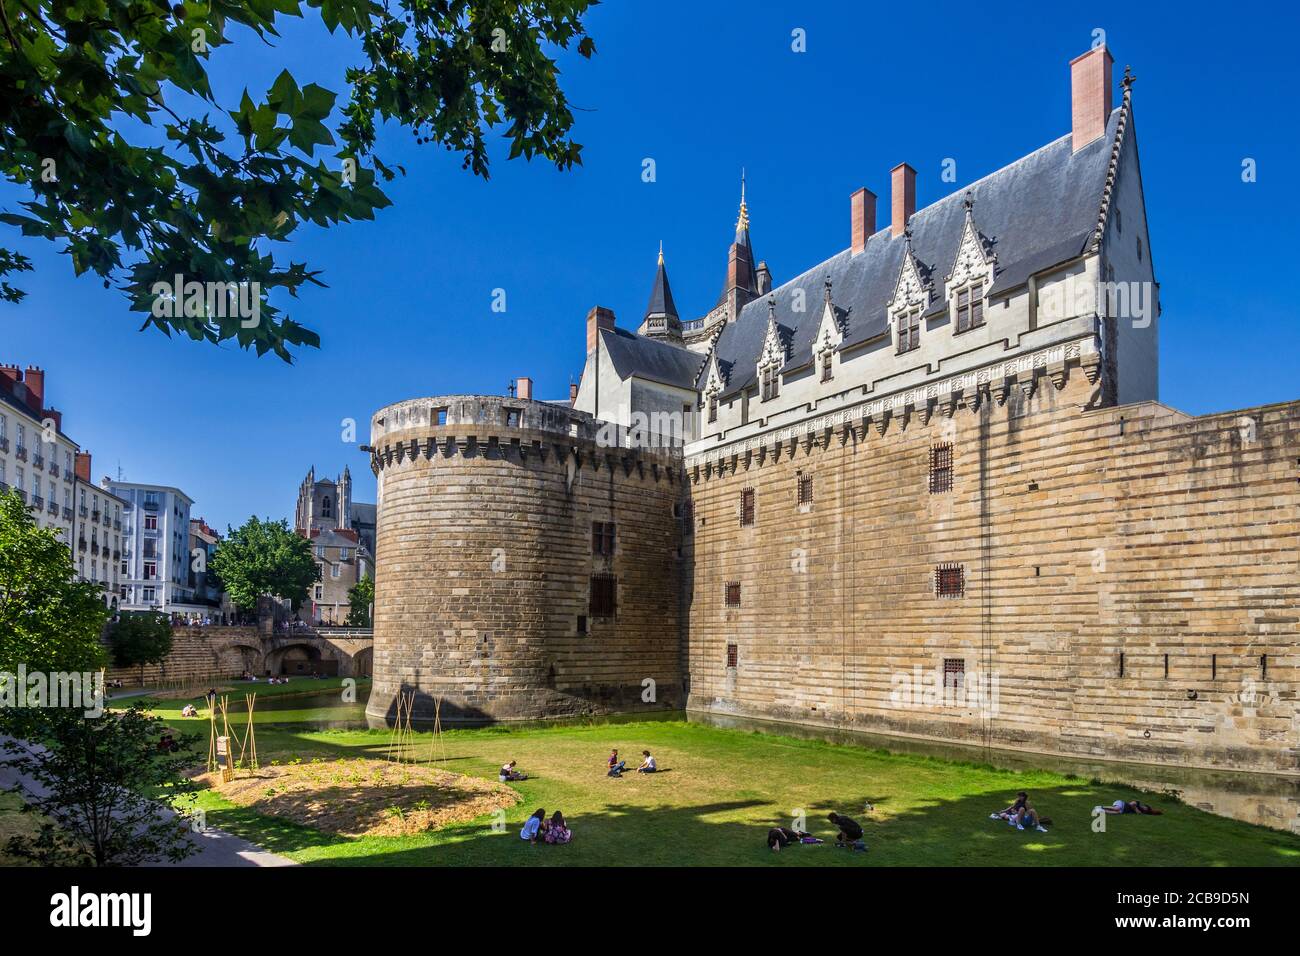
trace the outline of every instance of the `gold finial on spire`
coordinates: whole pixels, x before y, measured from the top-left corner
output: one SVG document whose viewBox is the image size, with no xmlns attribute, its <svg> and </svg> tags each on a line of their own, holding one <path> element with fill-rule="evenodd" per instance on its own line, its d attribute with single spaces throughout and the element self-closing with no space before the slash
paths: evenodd
<svg viewBox="0 0 1300 956">
<path fill-rule="evenodd" d="M 737 224 L 737 230 L 748 230 L 749 226 L 749 220 L 745 196 L 745 172 L 742 166 L 742 186 L 739 213 Z"/>
<path fill-rule="evenodd" d="M 663 265 L 664 261 L 662 240 L 660 240 L 659 247 L 658 260 L 658 264 Z"/>
</svg>

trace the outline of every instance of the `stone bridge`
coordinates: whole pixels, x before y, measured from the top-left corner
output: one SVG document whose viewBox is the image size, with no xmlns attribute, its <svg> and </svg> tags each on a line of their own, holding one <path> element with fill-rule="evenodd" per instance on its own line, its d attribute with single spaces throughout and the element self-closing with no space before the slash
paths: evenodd
<svg viewBox="0 0 1300 956">
<path fill-rule="evenodd" d="M 301 628 L 291 632 L 271 633 L 267 628 L 248 626 L 182 626 L 173 628 L 173 646 L 171 654 L 161 665 L 109 669 L 106 679 L 148 684 L 212 680 L 234 677 L 246 671 L 259 675 L 292 675 L 323 674 L 328 676 L 363 677 L 372 675 L 373 633 L 369 628 Z"/>
</svg>

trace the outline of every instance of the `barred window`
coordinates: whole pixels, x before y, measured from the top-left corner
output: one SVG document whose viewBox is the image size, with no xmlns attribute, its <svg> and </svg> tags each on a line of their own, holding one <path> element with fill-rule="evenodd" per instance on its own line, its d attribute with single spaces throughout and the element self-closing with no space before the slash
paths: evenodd
<svg viewBox="0 0 1300 956">
<path fill-rule="evenodd" d="M 679 504 L 677 508 L 677 514 L 681 528 L 681 533 L 683 537 L 688 537 L 692 535 L 694 526 L 693 513 L 693 502 L 686 501 Z"/>
<path fill-rule="evenodd" d="M 929 474 L 929 489 L 930 493 L 950 492 L 953 487 L 953 448 L 952 443 L 939 443 L 931 446 L 930 451 Z"/>
<path fill-rule="evenodd" d="M 799 505 L 810 505 L 813 500 L 813 480 L 811 475 L 799 475 L 797 483 L 797 500 Z"/>
<path fill-rule="evenodd" d="M 753 488 L 746 488 L 741 491 L 740 518 L 741 526 L 753 526 L 755 522 L 755 492 Z"/>
<path fill-rule="evenodd" d="M 963 332 L 980 326 L 984 324 L 983 308 L 984 304 L 983 282 L 976 282 L 967 288 L 960 291 L 957 297 L 957 332 Z"/>
<path fill-rule="evenodd" d="M 943 659 L 943 686 L 945 691 L 960 691 L 964 678 L 964 659 Z"/>
<path fill-rule="evenodd" d="M 964 595 L 964 567 L 960 564 L 952 563 L 938 565 L 934 572 L 934 583 L 936 597 L 960 597 Z"/>
<path fill-rule="evenodd" d="M 726 666 L 729 668 L 735 668 L 738 664 L 738 646 L 735 644 L 728 644 L 726 651 Z"/>
<path fill-rule="evenodd" d="M 589 615 L 593 617 L 610 617 L 615 615 L 616 607 L 616 576 L 607 574 L 591 575 L 590 584 Z"/>
<path fill-rule="evenodd" d="M 899 314 L 896 320 L 897 338 L 897 355 L 919 348 L 920 309 L 914 309 Z"/>
<path fill-rule="evenodd" d="M 609 557 L 614 555 L 615 524 L 611 522 L 592 522 L 592 551 L 593 555 Z"/>
<path fill-rule="evenodd" d="M 826 349 L 821 355 L 821 383 L 830 382 L 833 378 L 833 353 L 830 349 Z"/>
<path fill-rule="evenodd" d="M 725 606 L 730 607 L 739 607 L 741 604 L 741 586 L 739 582 L 728 582 L 725 586 Z"/>
</svg>

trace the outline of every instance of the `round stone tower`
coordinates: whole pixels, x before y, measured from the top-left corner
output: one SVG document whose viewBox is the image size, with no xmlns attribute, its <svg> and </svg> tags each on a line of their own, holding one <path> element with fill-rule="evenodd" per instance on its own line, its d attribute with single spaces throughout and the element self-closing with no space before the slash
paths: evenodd
<svg viewBox="0 0 1300 956">
<path fill-rule="evenodd" d="M 628 447 L 646 441 L 563 405 L 505 397 L 449 396 L 405 401 L 381 409 L 371 420 L 371 463 L 377 477 L 377 566 L 374 611 L 374 684 L 366 712 L 372 724 L 392 723 L 399 694 L 415 692 L 414 723 L 432 721 L 437 698 L 446 724 L 469 724 L 682 707 L 683 644 L 679 508 L 684 491 L 680 447 Z"/>
</svg>

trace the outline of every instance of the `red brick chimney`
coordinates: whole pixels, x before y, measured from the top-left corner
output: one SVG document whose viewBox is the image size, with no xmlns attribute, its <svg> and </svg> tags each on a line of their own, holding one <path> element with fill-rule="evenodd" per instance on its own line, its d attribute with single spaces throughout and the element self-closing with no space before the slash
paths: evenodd
<svg viewBox="0 0 1300 956">
<path fill-rule="evenodd" d="M 596 350 L 598 339 L 598 331 L 604 329 L 612 330 L 615 326 L 615 315 L 613 311 L 601 306 L 594 306 L 587 315 L 587 352 L 590 353 Z"/>
<path fill-rule="evenodd" d="M 38 417 L 44 406 L 45 380 L 45 372 L 36 366 L 28 366 L 24 378 L 24 383 L 27 388 L 29 399 L 28 405 L 36 412 Z"/>
<path fill-rule="evenodd" d="M 1112 72 L 1113 58 L 1106 47 L 1102 45 L 1093 49 L 1071 61 L 1072 149 L 1076 151 L 1104 134 L 1108 118 L 1112 110 Z"/>
<path fill-rule="evenodd" d="M 54 408 L 48 408 L 43 411 L 42 415 L 42 419 L 48 419 L 53 420 L 56 431 L 62 432 L 62 413 Z"/>
<path fill-rule="evenodd" d="M 83 451 L 76 453 L 74 466 L 76 477 L 86 483 L 91 483 L 91 453 Z"/>
<path fill-rule="evenodd" d="M 901 163 L 891 171 L 892 184 L 891 195 L 891 235 L 896 238 L 902 235 L 910 218 L 915 213 L 915 186 L 916 170 L 906 163 Z"/>
<path fill-rule="evenodd" d="M 16 383 L 21 381 L 22 374 L 17 365 L 0 365 L 0 376 L 8 379 L 10 383 Z"/>
<path fill-rule="evenodd" d="M 533 399 L 533 380 L 528 377 L 519 377 L 516 383 L 516 397 L 520 399 L 529 400 Z"/>
<path fill-rule="evenodd" d="M 853 193 L 851 197 L 851 254 L 856 255 L 865 250 L 869 238 L 876 228 L 876 208 L 877 198 L 874 193 L 864 187 Z"/>
</svg>

